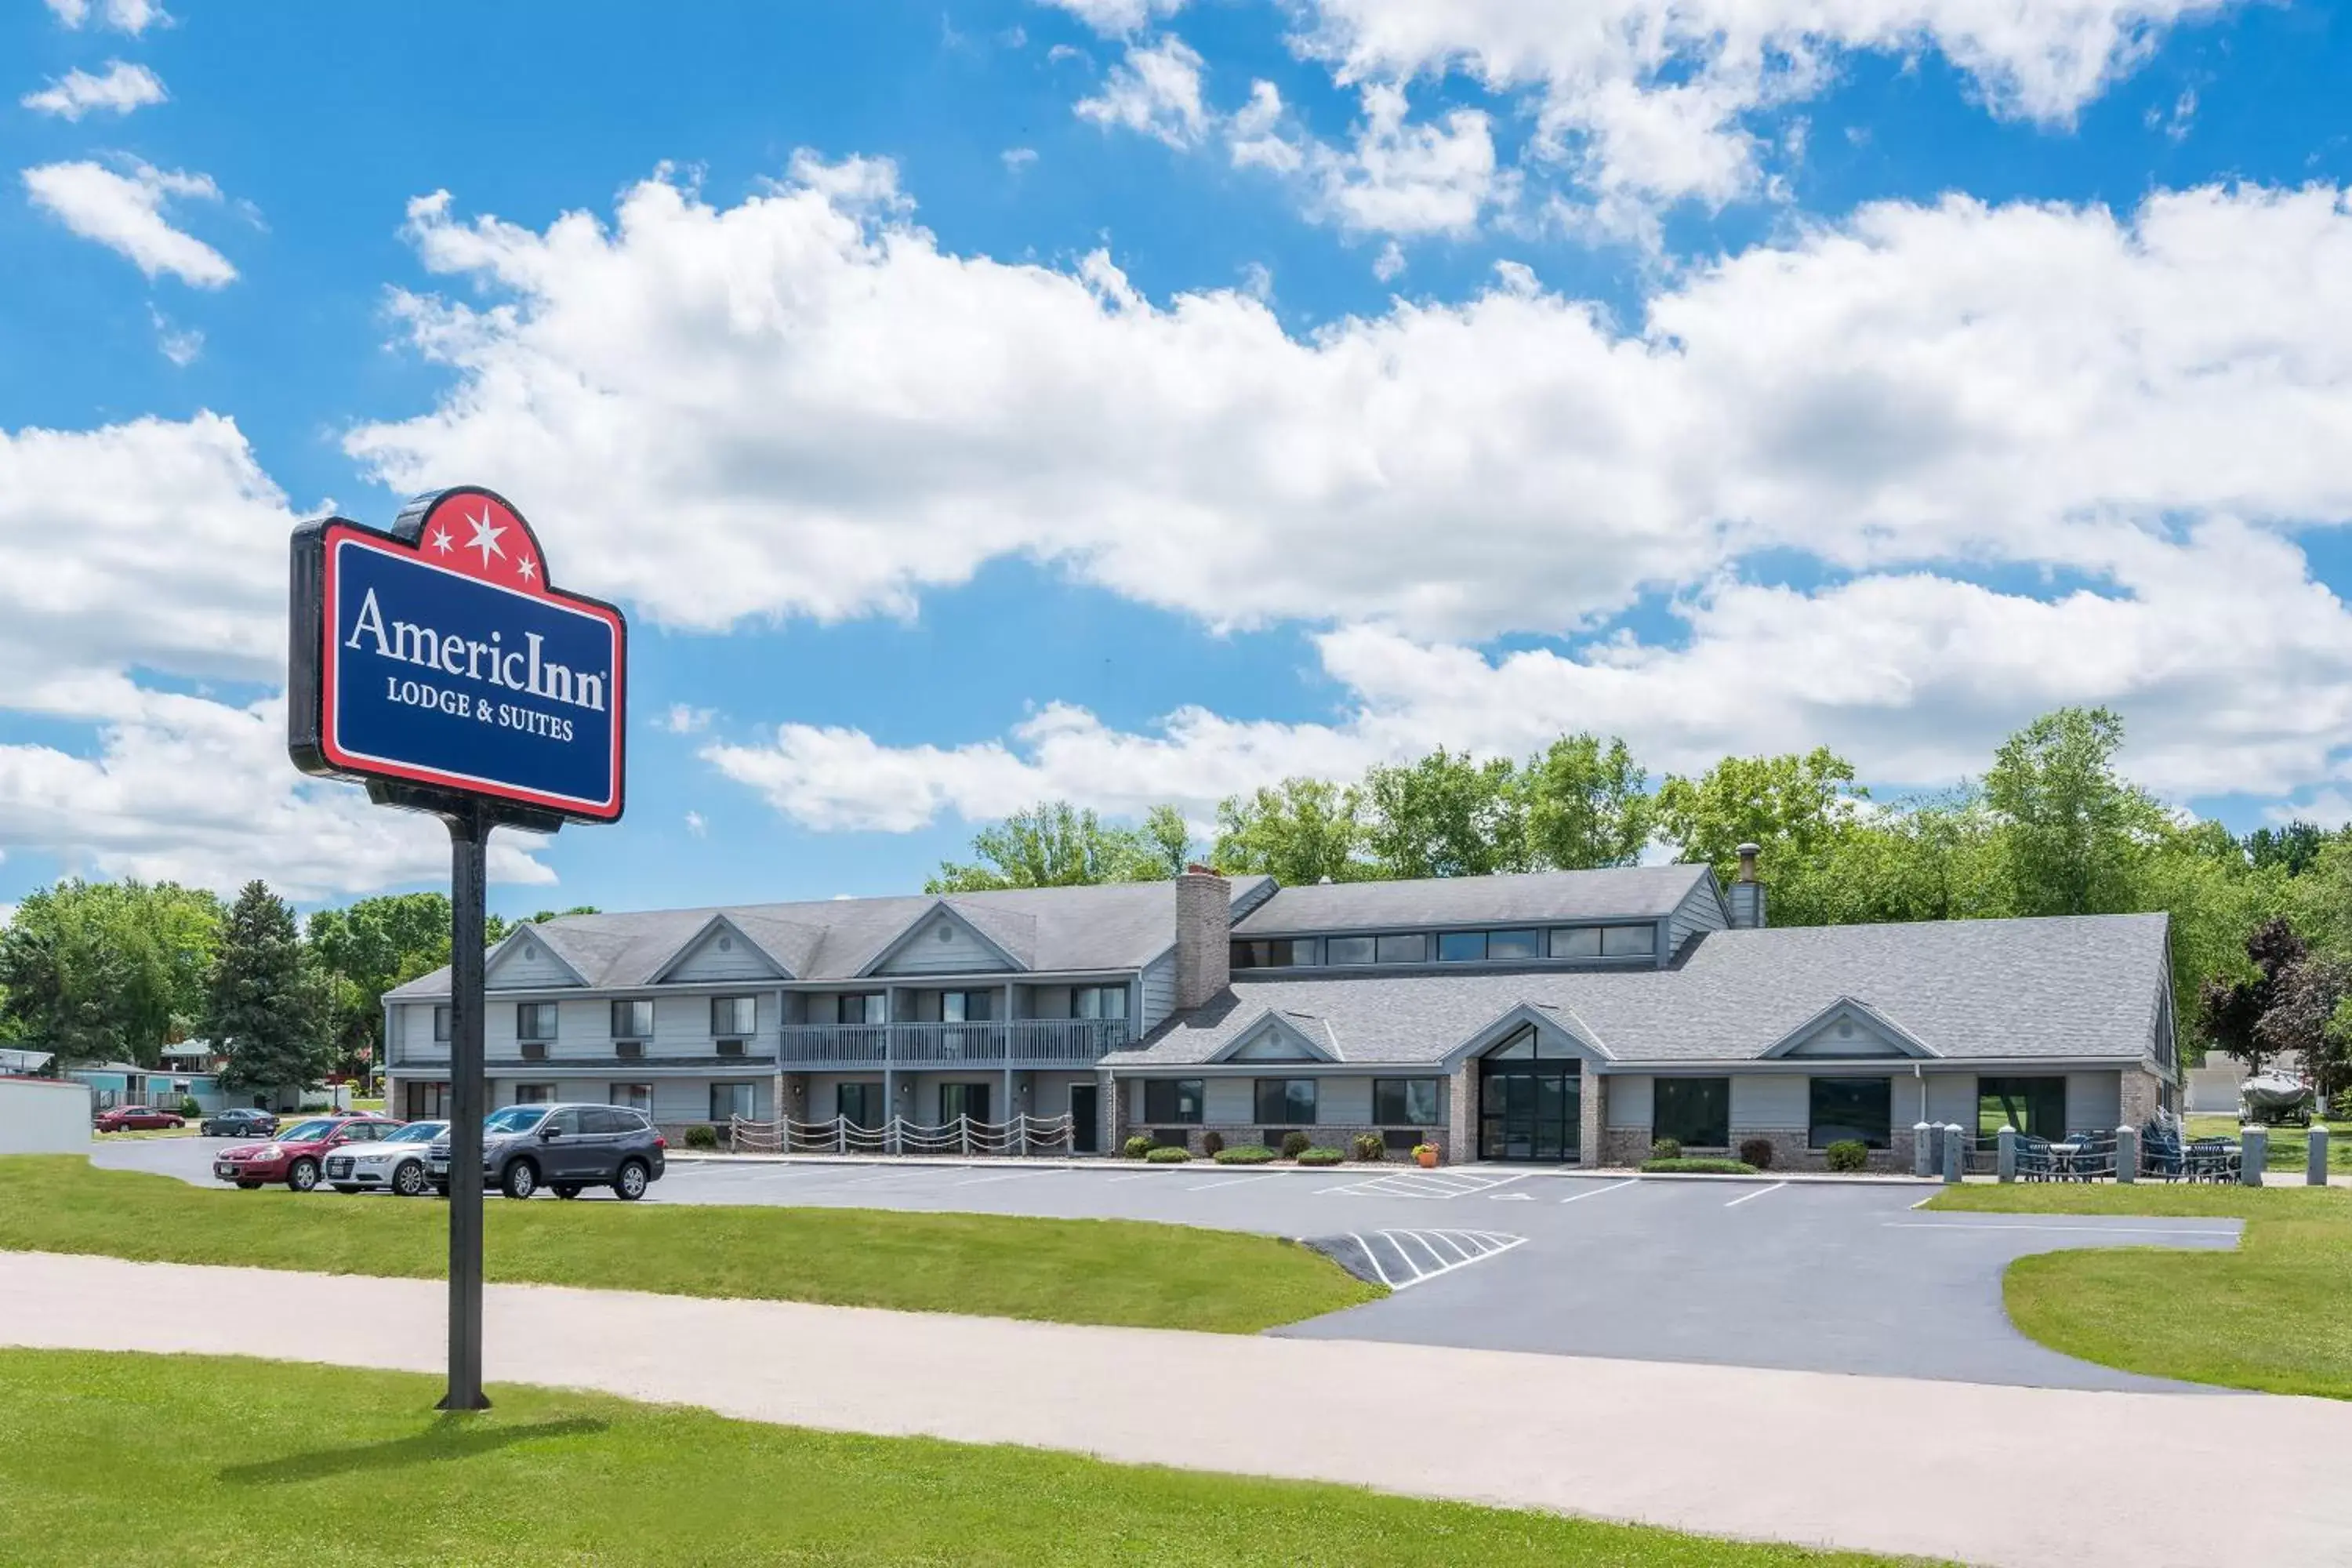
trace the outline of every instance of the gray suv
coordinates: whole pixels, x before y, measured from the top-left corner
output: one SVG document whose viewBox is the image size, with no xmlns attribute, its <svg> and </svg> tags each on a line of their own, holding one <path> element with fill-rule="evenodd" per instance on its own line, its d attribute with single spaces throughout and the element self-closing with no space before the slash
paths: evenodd
<svg viewBox="0 0 2352 1568">
<path fill-rule="evenodd" d="M 638 1200 L 664 1174 L 666 1141 L 641 1112 L 625 1108 L 593 1104 L 514 1105 L 493 1112 L 483 1123 L 484 1184 L 515 1199 L 529 1198 L 543 1186 L 563 1199 L 576 1198 L 586 1186 L 607 1186 L 622 1200 Z M 428 1176 L 436 1191 L 446 1195 L 451 1146 L 446 1134 L 433 1142 L 428 1153 Z"/>
</svg>

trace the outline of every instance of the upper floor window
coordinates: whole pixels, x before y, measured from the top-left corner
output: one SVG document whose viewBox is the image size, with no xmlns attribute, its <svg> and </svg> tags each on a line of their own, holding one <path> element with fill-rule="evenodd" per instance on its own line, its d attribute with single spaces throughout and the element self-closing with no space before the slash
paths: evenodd
<svg viewBox="0 0 2352 1568">
<path fill-rule="evenodd" d="M 558 1008 L 555 1003 L 520 1003 L 517 1007 L 517 1035 L 520 1040 L 549 1041 L 557 1038 Z"/>
<path fill-rule="evenodd" d="M 887 994 L 881 992 L 859 994 L 840 994 L 834 998 L 834 1023 L 845 1025 L 879 1025 L 887 1022 Z"/>
<path fill-rule="evenodd" d="M 1127 1016 L 1128 989 L 1123 985 L 1076 986 L 1072 993 L 1072 1016 L 1081 1019 L 1122 1019 Z"/>
<path fill-rule="evenodd" d="M 1654 955 L 1656 926 L 1647 923 L 1635 925 L 1593 926 L 1554 929 L 1549 933 L 1549 952 L 1553 959 L 1576 959 Z"/>
<path fill-rule="evenodd" d="M 1234 941 L 1231 945 L 1231 967 L 1236 970 L 1272 967 L 1312 966 L 1322 962 L 1322 942 L 1316 938 Z M 1360 961 L 1333 959 L 1334 963 Z"/>
<path fill-rule="evenodd" d="M 1369 936 L 1335 936 L 1324 940 L 1326 963 L 1332 965 L 1365 964 L 1375 962 L 1375 939 Z"/>
<path fill-rule="evenodd" d="M 716 1037 L 743 1037 L 756 1033 L 756 997 L 748 995 L 734 996 L 714 996 L 711 1000 L 711 1033 Z"/>
<path fill-rule="evenodd" d="M 950 1023 L 981 1022 L 989 1020 L 992 1016 L 992 991 L 951 991 L 941 994 L 941 1021 Z"/>
<path fill-rule="evenodd" d="M 1438 938 L 1438 956 L 1441 963 L 1484 962 L 1488 956 L 1488 933 L 1484 931 L 1441 933 Z"/>
<path fill-rule="evenodd" d="M 1427 962 L 1430 939 L 1423 932 L 1381 935 L 1376 940 L 1376 961 L 1381 963 L 1414 963 Z"/>
<path fill-rule="evenodd" d="M 1487 932 L 1487 958 L 1496 961 L 1532 960 L 1542 956 L 1542 940 L 1540 931 L 1533 930 L 1507 930 Z"/>
<path fill-rule="evenodd" d="M 654 1004 L 650 999 L 614 1000 L 611 1005 L 611 1037 L 616 1040 L 649 1038 L 654 1031 Z"/>
<path fill-rule="evenodd" d="M 451 1039 L 451 1025 L 452 1008 L 448 1005 L 437 1005 L 433 1008 L 432 1038 L 436 1042 L 446 1042 Z"/>
</svg>

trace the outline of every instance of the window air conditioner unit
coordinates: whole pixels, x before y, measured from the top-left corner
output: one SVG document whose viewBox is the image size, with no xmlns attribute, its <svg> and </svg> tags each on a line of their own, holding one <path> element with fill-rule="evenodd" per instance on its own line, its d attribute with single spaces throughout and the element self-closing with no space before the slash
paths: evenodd
<svg viewBox="0 0 2352 1568">
<path fill-rule="evenodd" d="M 615 1041 L 615 1051 L 617 1058 L 625 1060 L 638 1060 L 644 1057 L 644 1045 L 642 1041 L 630 1040 Z"/>
<path fill-rule="evenodd" d="M 744 1055 L 744 1041 L 740 1039 L 723 1039 L 717 1042 L 717 1054 L 721 1057 L 740 1057 Z"/>
<path fill-rule="evenodd" d="M 522 1059 L 534 1062 L 545 1060 L 547 1053 L 546 1044 L 542 1041 L 522 1041 L 520 1045 L 520 1052 Z"/>
</svg>

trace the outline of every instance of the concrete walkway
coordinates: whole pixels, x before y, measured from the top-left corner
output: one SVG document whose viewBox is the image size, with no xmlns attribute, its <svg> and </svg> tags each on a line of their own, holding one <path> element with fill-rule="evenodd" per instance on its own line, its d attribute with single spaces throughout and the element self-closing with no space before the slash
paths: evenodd
<svg viewBox="0 0 2352 1568">
<path fill-rule="evenodd" d="M 1108 1458 L 1358 1484 L 1389 1491 L 1576 1512 L 1726 1535 L 1927 1555 L 2021 1568 L 2343 1563 L 2352 1536 L 2352 1489 L 2342 1484 L 2342 1455 L 2352 1451 L 2352 1404 L 2255 1395 L 2180 1398 L 1524 1354 L 1387 1343 L 1207 1335 L 505 1285 L 487 1292 L 487 1366 L 494 1380 L 591 1389 L 796 1426 L 1078 1450 Z M 441 1367 L 445 1289 L 438 1283 L 0 1253 L 0 1344 L 233 1354 L 433 1373 Z"/>
</svg>

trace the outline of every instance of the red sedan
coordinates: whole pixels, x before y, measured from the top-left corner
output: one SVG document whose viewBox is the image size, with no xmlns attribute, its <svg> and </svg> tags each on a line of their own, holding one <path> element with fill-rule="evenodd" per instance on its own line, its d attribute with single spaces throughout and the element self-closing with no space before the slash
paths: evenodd
<svg viewBox="0 0 2352 1568">
<path fill-rule="evenodd" d="M 228 1148 L 215 1157 L 213 1169 L 215 1177 L 246 1190 L 281 1182 L 296 1192 L 309 1192 L 320 1181 L 322 1157 L 328 1151 L 350 1142 L 379 1141 L 404 1124 L 391 1119 L 371 1115 L 333 1115 L 306 1120 L 282 1131 L 270 1142 Z"/>
<path fill-rule="evenodd" d="M 177 1113 L 142 1105 L 118 1106 L 98 1114 L 94 1122 L 95 1131 L 101 1132 L 138 1130 L 178 1129 L 184 1126 L 184 1119 Z"/>
</svg>

